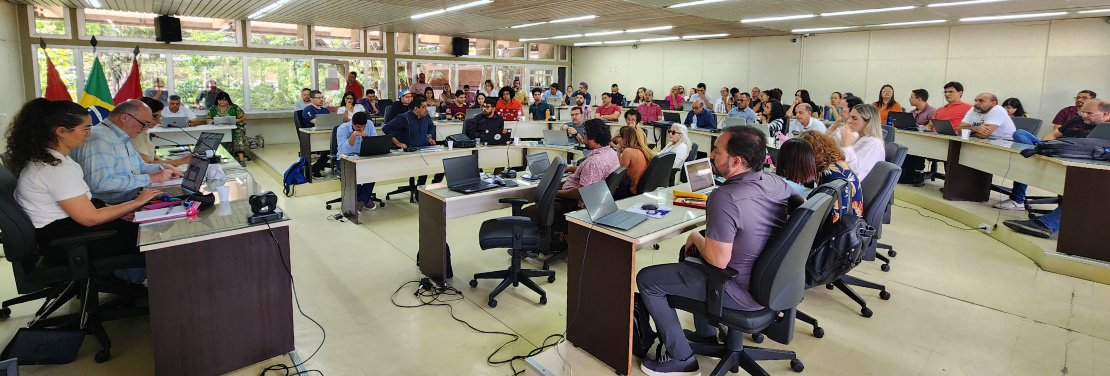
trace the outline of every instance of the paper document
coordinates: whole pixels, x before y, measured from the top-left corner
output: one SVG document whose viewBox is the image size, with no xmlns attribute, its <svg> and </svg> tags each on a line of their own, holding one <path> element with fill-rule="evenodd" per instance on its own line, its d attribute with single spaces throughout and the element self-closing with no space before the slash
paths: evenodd
<svg viewBox="0 0 1110 376">
<path fill-rule="evenodd" d="M 134 221 L 141 224 L 151 222 L 180 218 L 184 218 L 186 215 L 186 207 L 182 205 L 176 205 L 171 207 L 158 209 L 140 211 L 135 213 Z"/>
</svg>

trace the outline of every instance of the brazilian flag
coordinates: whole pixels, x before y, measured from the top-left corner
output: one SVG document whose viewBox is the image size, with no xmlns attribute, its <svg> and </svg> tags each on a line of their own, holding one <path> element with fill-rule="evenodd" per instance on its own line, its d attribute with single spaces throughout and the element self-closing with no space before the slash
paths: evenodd
<svg viewBox="0 0 1110 376">
<path fill-rule="evenodd" d="M 114 109 L 113 100 L 100 62 L 98 57 L 96 57 L 91 71 L 86 82 L 84 89 L 80 97 L 78 104 L 84 107 L 97 106 L 110 110 Z"/>
</svg>

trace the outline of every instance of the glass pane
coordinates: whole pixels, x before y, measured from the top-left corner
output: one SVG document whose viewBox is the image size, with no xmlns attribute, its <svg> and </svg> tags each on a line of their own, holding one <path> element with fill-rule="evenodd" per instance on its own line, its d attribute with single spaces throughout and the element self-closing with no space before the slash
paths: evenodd
<svg viewBox="0 0 1110 376">
<path fill-rule="evenodd" d="M 529 59 L 536 59 L 555 60 L 555 45 L 551 44 L 537 43 L 531 43 L 530 46 Z"/>
<path fill-rule="evenodd" d="M 72 99 L 76 101 L 80 99 L 76 95 L 77 90 L 76 85 L 76 72 L 73 59 L 74 57 L 72 49 L 47 48 L 44 55 L 44 49 L 37 49 L 39 70 L 38 79 L 39 83 L 40 93 L 45 94 L 47 81 L 47 66 L 46 55 L 49 55 L 51 60 L 65 85 Z"/>
<path fill-rule="evenodd" d="M 338 106 L 341 98 L 346 90 L 348 73 L 353 71 L 357 73 L 359 83 L 364 86 L 364 91 L 367 87 L 365 73 L 366 60 L 326 60 L 316 59 L 317 79 L 317 87 L 324 94 L 324 106 Z M 365 93 L 355 93 L 356 98 L 361 98 Z"/>
<path fill-rule="evenodd" d="M 310 59 L 264 58 L 249 57 L 247 61 L 250 80 L 251 110 L 271 110 L 294 109 L 294 101 L 300 101 L 300 89 L 311 86 L 311 80 Z"/>
<path fill-rule="evenodd" d="M 451 43 L 452 37 L 446 36 L 422 34 L 417 34 L 417 54 L 451 54 L 452 52 Z"/>
<path fill-rule="evenodd" d="M 127 12 L 97 9 L 84 9 L 85 25 L 85 34 L 91 36 L 103 36 L 153 40 L 155 36 L 153 21 L 156 15 L 148 13 Z"/>
<path fill-rule="evenodd" d="M 524 68 L 521 66 L 507 66 L 501 65 L 496 67 L 494 74 L 493 81 L 495 88 L 499 89 L 506 86 L 511 86 L 514 79 L 520 79 L 524 72 Z"/>
<path fill-rule="evenodd" d="M 318 48 L 324 48 L 362 51 L 362 46 L 361 39 L 362 33 L 360 30 L 319 26 L 314 26 L 313 29 L 315 42 L 314 46 Z"/>
<path fill-rule="evenodd" d="M 409 77 L 412 77 L 412 61 L 398 60 L 396 69 L 397 75 L 396 79 L 397 85 L 397 97 L 399 97 L 410 88 L 411 84 Z"/>
<path fill-rule="evenodd" d="M 237 40 L 239 22 L 234 20 L 197 17 L 179 16 L 182 32 L 182 40 L 187 41 L 236 44 Z"/>
<path fill-rule="evenodd" d="M 529 78 L 526 89 L 530 91 L 533 88 L 539 88 L 542 90 L 547 90 L 550 84 L 555 82 L 556 69 L 531 69 L 529 72 Z"/>
<path fill-rule="evenodd" d="M 302 47 L 306 45 L 304 39 L 302 26 L 295 24 L 250 21 L 250 31 L 249 42 L 251 45 L 266 46 L 297 46 Z"/>
<path fill-rule="evenodd" d="M 377 95 L 381 98 L 388 98 L 388 94 L 383 90 L 386 88 L 385 83 L 387 71 L 386 68 L 386 60 L 382 59 L 372 59 L 368 61 L 365 73 L 361 78 L 364 89 L 372 89 L 376 91 Z M 365 93 L 360 94 L 364 97 Z"/>
<path fill-rule="evenodd" d="M 496 48 L 496 57 L 501 58 L 525 58 L 525 42 L 509 41 L 498 40 Z"/>
<path fill-rule="evenodd" d="M 395 35 L 395 53 L 413 53 L 412 44 L 412 34 L 408 33 L 396 32 Z"/>
<path fill-rule="evenodd" d="M 460 64 L 457 67 L 458 81 L 458 89 L 464 89 L 463 85 L 469 85 L 471 93 L 477 93 L 482 88 L 483 82 L 491 77 L 493 68 L 491 65 L 480 65 Z M 500 86 L 496 86 L 493 91 L 495 92 Z"/>
<path fill-rule="evenodd" d="M 57 6 L 41 6 L 35 5 L 33 8 L 35 33 L 39 34 L 54 35 L 64 35 L 66 32 L 66 26 L 65 17 L 68 13 L 68 8 Z"/>
<path fill-rule="evenodd" d="M 129 76 L 134 55 L 130 52 L 98 52 L 98 56 L 110 91 L 114 95 L 122 84 Z M 167 75 L 165 54 L 155 54 L 139 53 L 139 63 L 141 79 L 140 85 L 144 89 L 153 87 L 156 79 L 165 80 Z M 82 51 L 83 67 L 83 77 L 87 77 L 92 69 L 95 55 L 90 51 Z"/>
<path fill-rule="evenodd" d="M 558 60 L 561 61 L 567 61 L 569 58 L 569 49 L 567 46 L 563 45 L 559 45 L 558 48 Z"/>
<path fill-rule="evenodd" d="M 425 74 L 425 83 L 431 85 L 435 98 L 441 98 L 442 89 L 444 84 L 451 84 L 454 79 L 454 72 L 455 64 L 421 63 L 417 61 L 413 78 L 413 83 L 418 82 L 418 75 L 422 73 Z"/>
<path fill-rule="evenodd" d="M 491 52 L 490 48 L 492 40 L 487 39 L 470 39 L 471 49 L 470 47 L 469 56 L 491 57 Z"/>
<path fill-rule="evenodd" d="M 209 89 L 207 83 L 213 80 L 219 90 L 227 92 L 234 103 L 241 103 L 243 99 L 243 62 L 241 57 L 175 54 L 173 58 L 174 80 L 174 94 L 181 96 L 191 108 L 200 109 L 206 104 L 202 101 L 197 105 L 197 99 L 201 93 Z"/>
<path fill-rule="evenodd" d="M 368 51 L 372 52 L 377 51 L 383 51 L 385 50 L 383 38 L 383 33 L 380 31 L 368 31 L 367 33 L 366 42 Z"/>
</svg>

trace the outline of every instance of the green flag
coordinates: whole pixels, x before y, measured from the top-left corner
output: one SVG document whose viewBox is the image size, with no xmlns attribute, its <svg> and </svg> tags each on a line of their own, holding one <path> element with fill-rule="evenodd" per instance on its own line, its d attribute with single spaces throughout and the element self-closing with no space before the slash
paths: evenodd
<svg viewBox="0 0 1110 376">
<path fill-rule="evenodd" d="M 99 106 L 110 110 L 114 109 L 113 101 L 99 58 L 95 56 L 94 62 L 78 104 L 84 107 Z"/>
</svg>

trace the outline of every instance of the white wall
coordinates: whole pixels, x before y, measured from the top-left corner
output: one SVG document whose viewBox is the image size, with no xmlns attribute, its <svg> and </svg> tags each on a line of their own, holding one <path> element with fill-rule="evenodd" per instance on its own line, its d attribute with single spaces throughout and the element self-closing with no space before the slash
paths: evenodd
<svg viewBox="0 0 1110 376">
<path fill-rule="evenodd" d="M 17 17 L 18 5 L 8 2 L 0 2 L 0 20 L 6 20 L 10 22 L 0 22 L 0 82 L 4 82 L 4 89 L 0 91 L 0 151 L 5 150 L 7 128 L 13 117 L 25 101 L 24 91 L 19 89 L 23 87 L 23 83 L 19 31 Z"/>
<path fill-rule="evenodd" d="M 1050 120 L 1060 108 L 1075 104 L 1072 99 L 1079 90 L 1088 88 L 1110 99 L 1110 27 L 1103 18 L 889 30 L 822 34 L 792 42 L 790 37 L 764 37 L 640 44 L 635 50 L 632 45 L 574 48 L 571 82 L 585 81 L 604 91 L 613 83 L 619 83 L 627 96 L 641 86 L 653 89 L 660 100 L 673 85 L 691 86 L 700 82 L 706 83 L 709 95 L 715 100 L 721 86 L 736 87 L 748 92 L 753 85 L 765 89 L 780 87 L 791 101 L 794 90 L 807 89 L 817 104 L 827 104 L 831 91 L 852 92 L 870 102 L 876 100 L 882 84 L 893 84 L 897 101 L 908 107 L 909 90 L 923 88 L 929 91 L 932 106 L 943 105 L 942 86 L 949 81 L 959 81 L 965 86 L 964 101 L 970 103 L 980 92 L 993 92 L 1002 100 L 1009 97 L 1019 97 L 1031 116 Z"/>
</svg>

